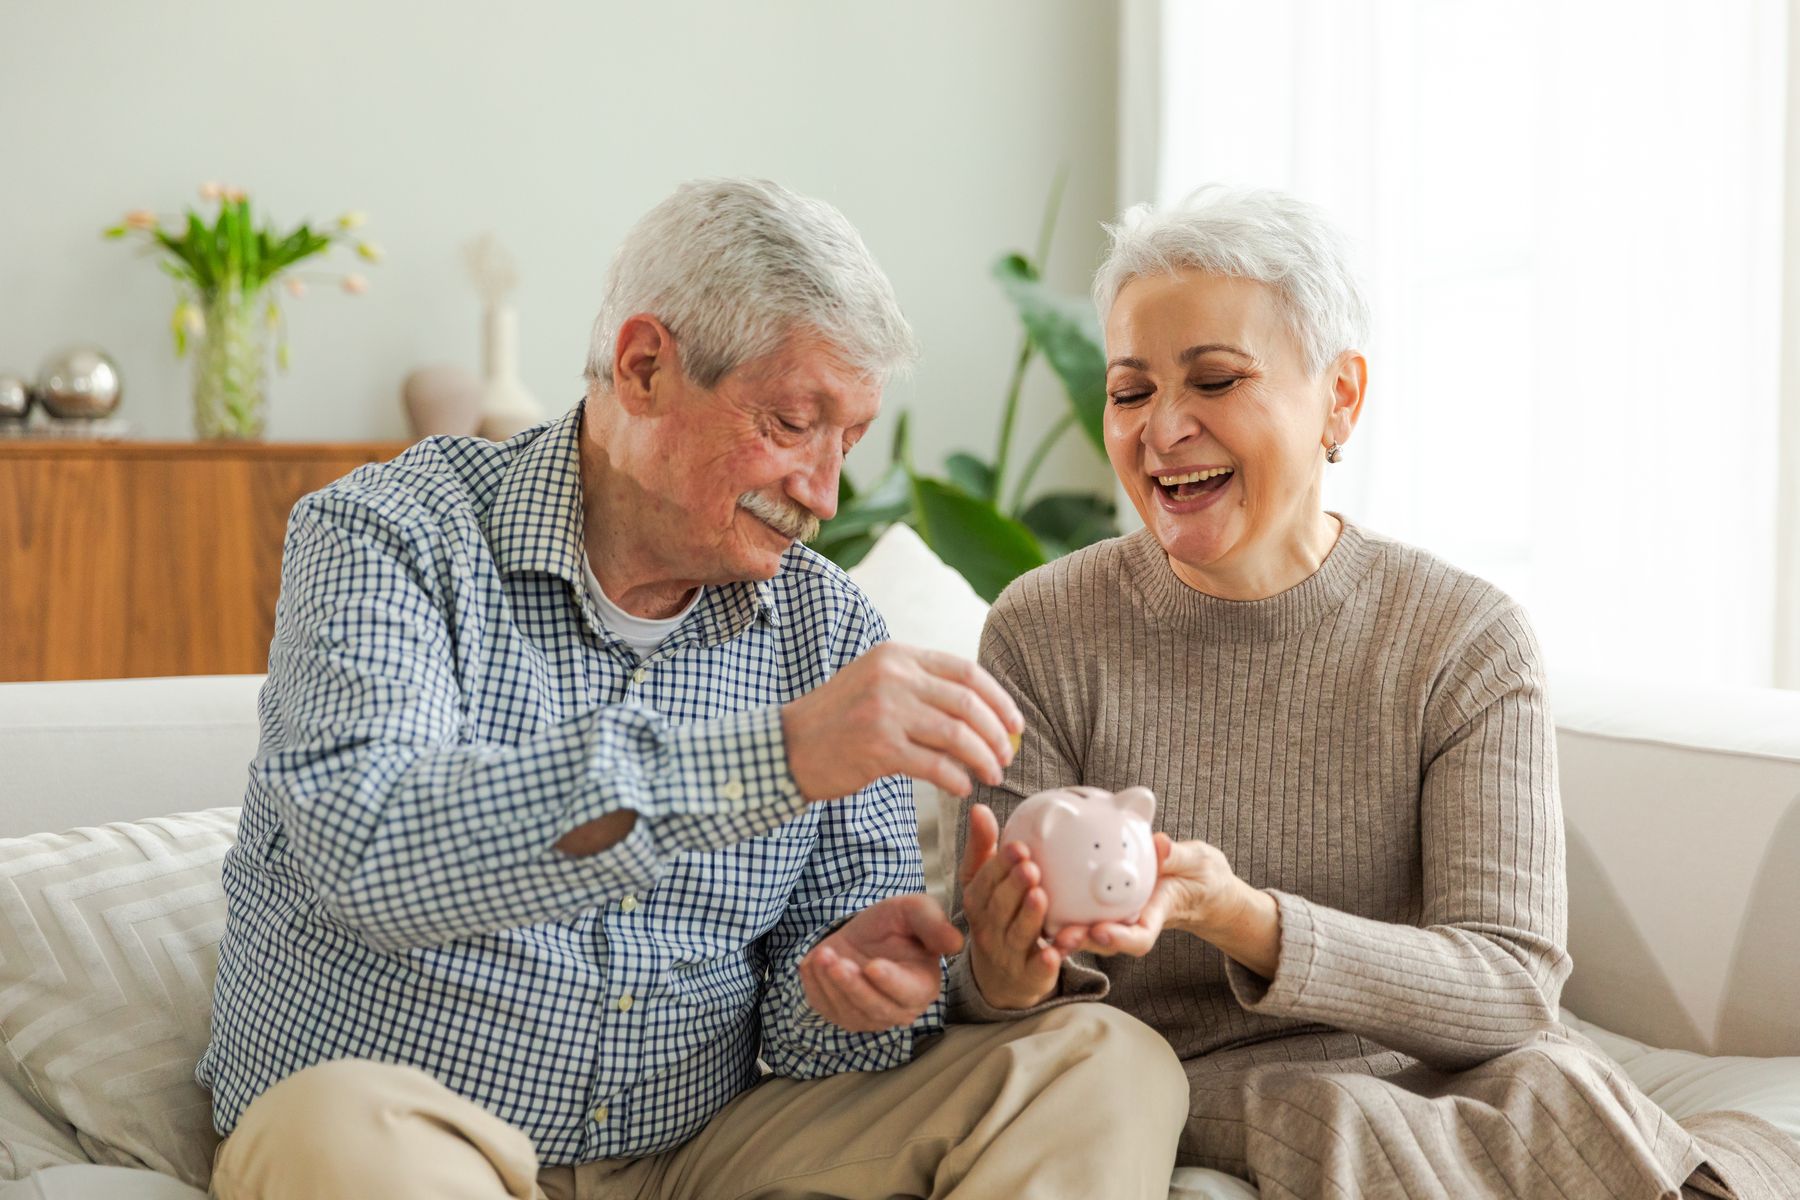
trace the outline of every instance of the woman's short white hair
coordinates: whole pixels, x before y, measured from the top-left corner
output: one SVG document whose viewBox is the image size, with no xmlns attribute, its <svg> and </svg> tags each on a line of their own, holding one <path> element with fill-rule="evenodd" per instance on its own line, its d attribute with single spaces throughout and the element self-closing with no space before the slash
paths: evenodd
<svg viewBox="0 0 1800 1200">
<path fill-rule="evenodd" d="M 646 214 L 628 233 L 609 270 L 604 300 L 594 326 L 585 374 L 588 382 L 610 390 L 615 342 L 624 321 L 645 312 L 662 321 L 676 337 L 685 374 L 708 389 L 737 366 L 773 351 L 791 334 L 816 331 L 852 367 L 881 382 L 916 359 L 916 343 L 888 280 L 854 228 L 836 208 L 761 179 L 714 179 L 687 182 Z"/>
<path fill-rule="evenodd" d="M 1350 260 L 1348 240 L 1318 207 L 1278 190 L 1207 185 L 1169 208 L 1141 204 L 1128 209 L 1116 223 L 1106 227 L 1111 241 L 1093 285 L 1094 300 L 1103 323 L 1123 286 L 1141 276 L 1191 269 L 1261 282 L 1271 288 L 1300 346 L 1308 372 L 1316 376 L 1346 350 L 1361 349 L 1369 337 L 1370 313 Z"/>
</svg>

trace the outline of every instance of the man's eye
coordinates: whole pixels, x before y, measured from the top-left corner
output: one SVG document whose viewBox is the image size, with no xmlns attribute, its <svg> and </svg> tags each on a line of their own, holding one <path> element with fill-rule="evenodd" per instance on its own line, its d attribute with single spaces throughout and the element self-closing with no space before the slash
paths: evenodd
<svg viewBox="0 0 1800 1200">
<path fill-rule="evenodd" d="M 780 427 L 789 434 L 799 434 L 805 432 L 805 426 L 796 424 L 784 418 L 777 417 L 777 420 Z"/>
<path fill-rule="evenodd" d="M 1149 397 L 1152 393 L 1145 391 L 1129 391 L 1112 393 L 1111 400 L 1118 405 L 1129 405 L 1143 400 Z"/>
</svg>

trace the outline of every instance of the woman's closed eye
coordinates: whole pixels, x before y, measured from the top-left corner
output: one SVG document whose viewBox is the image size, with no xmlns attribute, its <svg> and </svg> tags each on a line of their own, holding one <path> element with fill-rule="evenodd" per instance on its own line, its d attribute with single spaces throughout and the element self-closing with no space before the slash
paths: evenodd
<svg viewBox="0 0 1800 1200">
<path fill-rule="evenodd" d="M 1111 394 L 1110 398 L 1115 405 L 1130 405 L 1141 401 L 1154 394 L 1151 390 L 1144 389 L 1122 389 Z"/>
<path fill-rule="evenodd" d="M 1209 394 L 1218 394 L 1229 390 L 1245 377 L 1239 375 L 1203 378 L 1190 381 L 1190 386 Z"/>
</svg>

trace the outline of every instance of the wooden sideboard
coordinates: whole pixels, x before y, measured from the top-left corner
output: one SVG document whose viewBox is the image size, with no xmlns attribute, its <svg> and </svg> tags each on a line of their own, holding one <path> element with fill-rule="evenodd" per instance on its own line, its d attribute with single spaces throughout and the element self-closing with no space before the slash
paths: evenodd
<svg viewBox="0 0 1800 1200">
<path fill-rule="evenodd" d="M 0 681 L 258 673 L 267 669 L 286 520 L 295 501 L 367 462 L 392 458 L 405 444 L 184 443 L 18 440 L 0 441 Z"/>
</svg>

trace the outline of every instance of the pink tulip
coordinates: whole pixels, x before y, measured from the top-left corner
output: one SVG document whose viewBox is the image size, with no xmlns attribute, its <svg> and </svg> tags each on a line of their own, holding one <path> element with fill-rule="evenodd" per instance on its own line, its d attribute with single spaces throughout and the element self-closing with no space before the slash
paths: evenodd
<svg viewBox="0 0 1800 1200">
<path fill-rule="evenodd" d="M 229 187 L 224 190 L 223 195 L 226 200 L 232 203 L 242 203 L 247 197 L 247 193 L 244 188 L 234 187 Z"/>
<path fill-rule="evenodd" d="M 305 283 L 297 278 L 290 277 L 284 281 L 284 287 L 290 296 L 297 298 L 304 296 L 306 289 Z"/>
<path fill-rule="evenodd" d="M 369 284 L 366 278 L 359 274 L 350 274 L 344 278 L 342 285 L 346 292 L 355 295 L 359 295 L 368 291 Z"/>
<path fill-rule="evenodd" d="M 152 211 L 139 209 L 128 212 L 124 218 L 124 224 L 131 228 L 141 230 L 149 230 L 157 228 L 159 223 L 156 215 Z"/>
<path fill-rule="evenodd" d="M 223 189 L 219 183 L 210 181 L 200 185 L 199 194 L 203 201 L 217 201 L 223 193 Z"/>
</svg>

